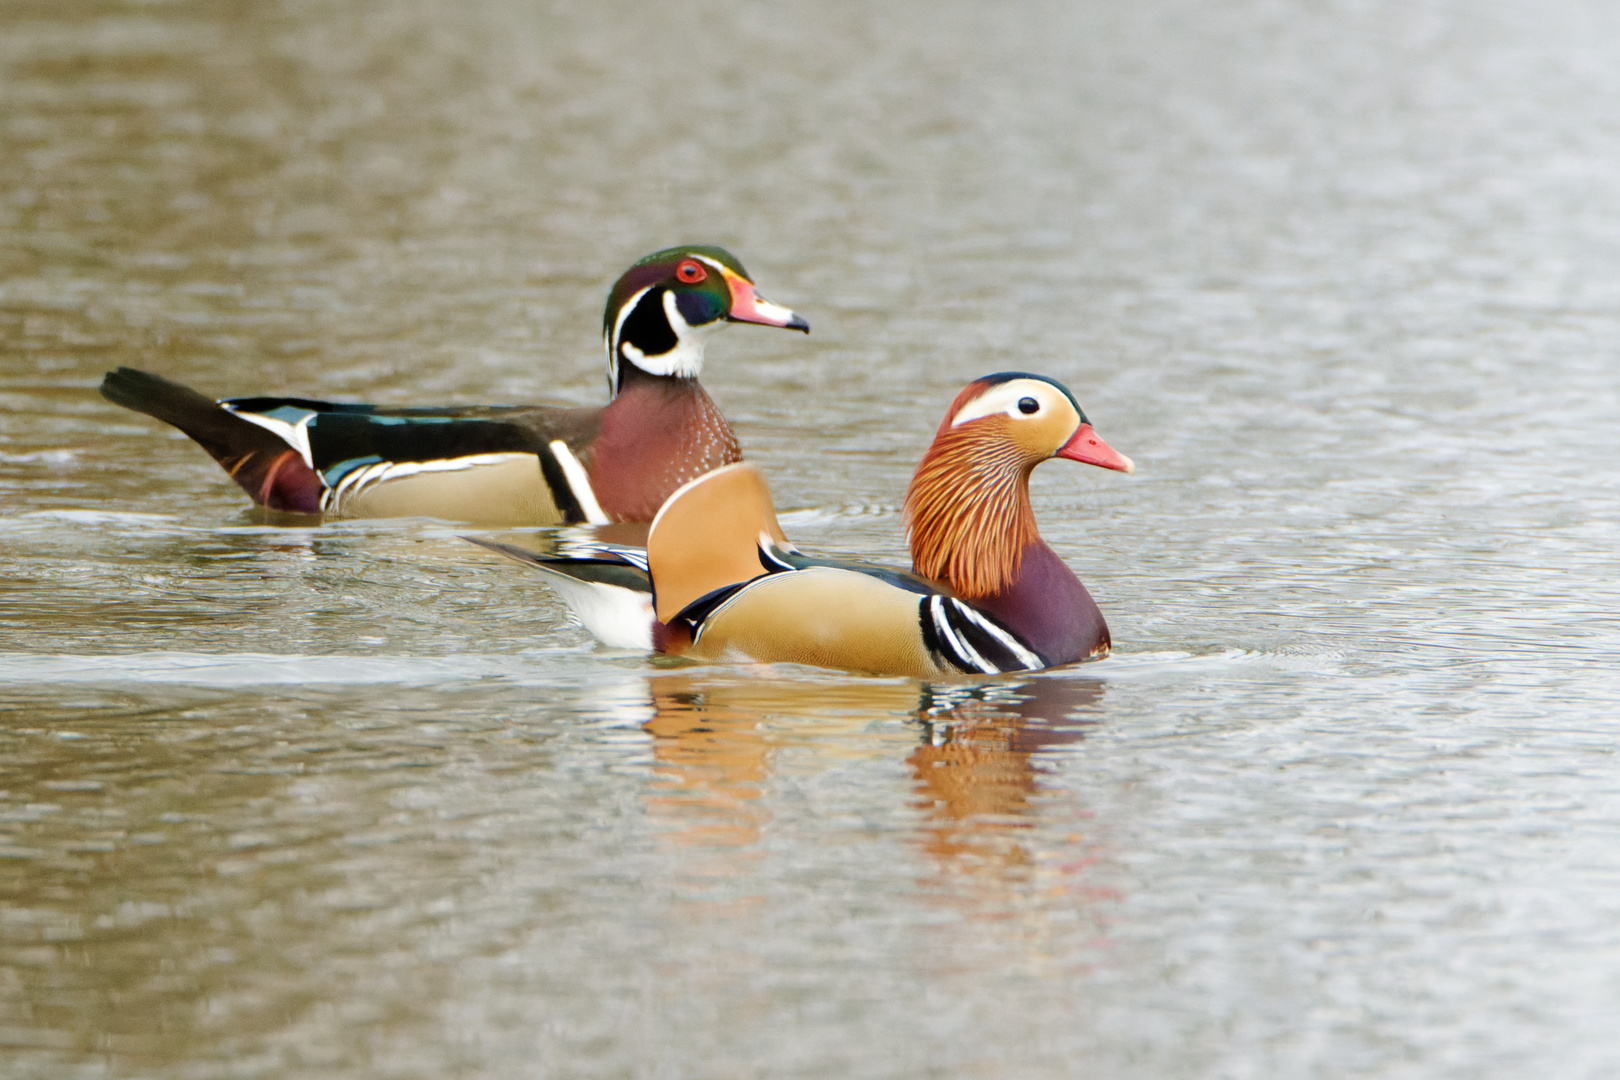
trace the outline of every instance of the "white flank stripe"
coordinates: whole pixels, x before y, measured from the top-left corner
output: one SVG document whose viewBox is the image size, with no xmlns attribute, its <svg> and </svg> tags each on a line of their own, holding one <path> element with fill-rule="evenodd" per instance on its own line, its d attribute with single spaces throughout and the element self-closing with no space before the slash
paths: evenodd
<svg viewBox="0 0 1620 1080">
<path fill-rule="evenodd" d="M 973 622 L 1001 642 L 1027 669 L 1036 670 L 1042 667 L 1041 659 L 1026 648 L 1006 630 L 988 619 L 980 612 L 956 600 L 957 609 Z"/>
<path fill-rule="evenodd" d="M 607 524 L 610 520 L 600 507 L 584 468 L 562 440 L 553 440 L 549 447 L 563 471 L 568 484 L 589 524 Z"/>
<path fill-rule="evenodd" d="M 295 424 L 254 413 L 240 411 L 227 402 L 220 402 L 223 408 L 242 419 L 272 432 L 285 441 L 293 449 L 298 452 L 308 467 L 315 470 L 309 441 L 308 426 L 317 414 L 313 412 L 308 413 Z"/>
<path fill-rule="evenodd" d="M 377 462 L 350 470 L 339 481 L 335 489 L 323 493 L 323 508 L 341 513 L 344 502 L 360 495 L 363 491 L 381 484 L 427 473 L 459 471 L 484 466 L 501 464 L 513 459 L 532 458 L 530 454 L 511 452 L 501 452 L 419 462 Z"/>
<path fill-rule="evenodd" d="M 340 479 L 337 487 L 322 492 L 322 509 L 335 512 L 354 492 L 376 465 L 368 465 L 351 470 Z"/>
<path fill-rule="evenodd" d="M 945 609 L 946 598 L 936 595 L 929 600 L 933 607 L 935 627 L 956 652 L 957 656 L 976 666 L 981 673 L 998 673 L 998 669 L 991 665 L 958 635 L 949 623 L 949 617 Z"/>
</svg>

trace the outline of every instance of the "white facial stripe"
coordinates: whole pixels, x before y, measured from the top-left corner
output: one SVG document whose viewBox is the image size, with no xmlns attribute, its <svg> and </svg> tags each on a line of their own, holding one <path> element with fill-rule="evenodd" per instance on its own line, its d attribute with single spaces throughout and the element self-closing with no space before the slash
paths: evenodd
<svg viewBox="0 0 1620 1080">
<path fill-rule="evenodd" d="M 612 330 L 604 333 L 604 342 L 608 355 L 608 376 L 610 397 L 616 396 L 618 389 L 618 353 L 617 346 L 624 322 L 641 298 L 652 286 L 648 286 L 635 293 L 618 311 Z"/>
<path fill-rule="evenodd" d="M 616 318 L 612 333 L 612 341 L 618 341 L 622 332 L 623 325 L 642 297 L 649 291 L 652 286 L 648 286 L 633 294 L 620 308 Z"/>
<path fill-rule="evenodd" d="M 684 340 L 692 328 L 686 321 L 680 311 L 676 296 L 673 291 L 665 291 L 662 298 L 663 307 L 671 327 L 675 332 L 678 339 Z"/>
<path fill-rule="evenodd" d="M 723 276 L 729 271 L 718 261 L 704 255 L 693 253 L 690 257 L 695 260 L 704 263 L 715 271 Z"/>
<path fill-rule="evenodd" d="M 577 458 L 563 441 L 555 440 L 547 444 L 562 469 L 571 490 L 587 522 L 591 524 L 607 524 L 609 519 L 600 506 L 585 470 Z"/>
<path fill-rule="evenodd" d="M 977 398 L 967 403 L 952 419 L 952 427 L 987 416 L 1004 413 L 1016 419 L 1043 414 L 1060 403 L 1066 406 L 1068 401 L 1049 384 L 1031 379 L 1018 379 L 992 387 Z M 1019 410 L 1018 403 L 1025 398 L 1033 398 L 1041 405 L 1036 414 L 1026 414 Z"/>
<path fill-rule="evenodd" d="M 661 354 L 646 354 L 628 342 L 621 342 L 619 347 L 625 356 L 649 374 L 687 377 L 697 377 L 701 372 L 704 359 L 704 340 L 710 332 L 726 324 L 721 320 L 698 326 L 689 325 L 680 313 L 674 292 L 664 291 L 662 298 L 662 305 L 668 322 L 677 339 L 677 344 L 671 349 Z"/>
</svg>

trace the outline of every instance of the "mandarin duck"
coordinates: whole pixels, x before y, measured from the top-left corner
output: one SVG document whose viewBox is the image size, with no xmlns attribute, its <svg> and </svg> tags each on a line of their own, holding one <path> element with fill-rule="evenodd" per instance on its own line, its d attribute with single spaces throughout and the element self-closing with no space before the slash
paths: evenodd
<svg viewBox="0 0 1620 1080">
<path fill-rule="evenodd" d="M 663 250 L 637 261 L 611 288 L 603 318 L 611 401 L 604 407 L 508 406 L 399 407 L 266 397 L 213 399 L 162 377 L 126 367 L 107 374 L 101 386 L 103 397 L 177 427 L 208 451 L 256 503 L 275 510 L 349 517 L 426 516 L 475 522 L 536 525 L 649 521 L 666 498 L 683 483 L 742 457 L 733 430 L 699 382 L 706 336 L 727 322 L 748 322 L 809 332 L 804 318 L 759 296 L 743 266 L 721 247 L 689 246 Z"/>
<path fill-rule="evenodd" d="M 781 533 L 765 478 L 749 463 L 728 464 L 682 486 L 658 511 L 643 549 L 587 541 L 553 556 L 481 540 L 473 541 L 543 571 L 585 627 L 606 644 L 701 659 L 793 662 L 870 673 L 931 679 L 1037 670 L 1105 655 L 1112 645 L 1105 620 L 1084 585 L 1038 533 L 1029 494 L 1029 477 L 1036 465 L 1055 456 L 1131 474 L 1134 464 L 1099 438 L 1069 390 L 1049 377 L 1014 372 L 989 375 L 968 385 L 955 399 L 910 482 L 905 503 L 913 570 L 803 555 Z"/>
</svg>

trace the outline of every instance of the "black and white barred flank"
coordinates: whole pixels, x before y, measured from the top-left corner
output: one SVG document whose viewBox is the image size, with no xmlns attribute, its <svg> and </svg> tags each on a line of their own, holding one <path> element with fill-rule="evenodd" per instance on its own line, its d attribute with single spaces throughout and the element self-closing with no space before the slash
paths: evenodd
<svg viewBox="0 0 1620 1080">
<path fill-rule="evenodd" d="M 1049 666 L 1047 662 L 1023 643 L 1010 631 L 983 613 L 953 597 L 935 594 L 920 601 L 919 610 L 922 633 L 929 649 L 965 673 L 982 674 L 1038 670 Z"/>
</svg>

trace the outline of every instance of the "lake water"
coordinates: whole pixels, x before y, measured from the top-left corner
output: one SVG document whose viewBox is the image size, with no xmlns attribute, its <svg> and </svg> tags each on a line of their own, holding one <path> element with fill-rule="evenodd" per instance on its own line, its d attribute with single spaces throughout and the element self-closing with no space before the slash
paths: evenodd
<svg viewBox="0 0 1620 1080">
<path fill-rule="evenodd" d="M 881 1077 L 1609 1077 L 1620 1054 L 1620 272 L 1620 9 L 1599 0 L 1101 2 L 661 4 L 413 0 L 8 0 L 0 24 L 0 1077 L 12 1078 Z M 470 547 L 443 521 L 268 523 L 186 439 L 95 394 L 102 371 L 125 363 L 220 394 L 287 393 L 394 402 L 604 400 L 598 319 L 608 285 L 635 257 L 677 242 L 721 243 L 815 328 L 810 338 L 739 326 L 714 339 L 704 379 L 773 483 L 789 535 L 807 550 L 904 559 L 898 504 L 912 468 L 956 390 L 987 371 L 1033 369 L 1066 382 L 1136 477 L 1052 463 L 1036 475 L 1042 532 L 1089 585 L 1113 627 L 1113 658 L 1041 676 L 955 689 L 789 668 L 678 666 L 594 647 L 534 576 Z"/>
</svg>

